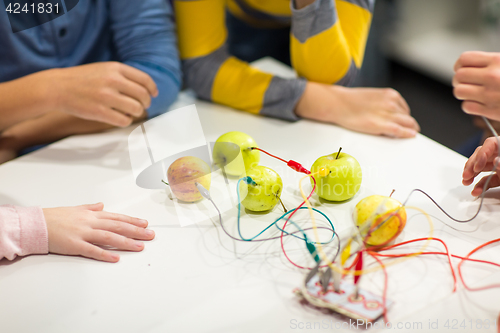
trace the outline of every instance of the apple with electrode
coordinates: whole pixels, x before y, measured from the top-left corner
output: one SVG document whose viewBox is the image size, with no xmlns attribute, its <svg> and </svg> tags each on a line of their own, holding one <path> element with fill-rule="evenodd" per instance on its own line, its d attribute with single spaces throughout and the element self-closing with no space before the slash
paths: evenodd
<svg viewBox="0 0 500 333">
<path fill-rule="evenodd" d="M 353 213 L 353 218 L 356 224 L 359 229 L 364 242 L 367 246 L 376 248 L 392 244 L 398 235 L 400 235 L 406 225 L 407 215 L 404 206 L 394 198 L 380 195 L 373 195 L 363 199 L 357 204 Z"/>
<path fill-rule="evenodd" d="M 278 204 L 283 188 L 283 183 L 280 175 L 270 168 L 259 165 L 260 153 L 256 142 L 250 135 L 237 131 L 233 131 L 221 135 L 217 140 L 213 150 L 213 160 L 216 165 L 225 171 L 227 175 L 240 177 L 238 192 L 241 198 L 241 203 L 248 211 L 263 212 L 272 210 Z M 341 152 L 342 147 L 338 152 L 323 156 L 317 159 L 312 166 L 310 172 L 294 161 L 290 161 L 287 165 L 296 170 L 310 175 L 312 185 L 316 184 L 316 191 L 319 197 L 329 202 L 344 202 L 354 197 L 359 190 L 362 182 L 362 170 L 357 160 L 351 155 Z M 360 201 L 356 206 L 353 216 L 354 222 L 360 229 L 366 245 L 371 246 L 383 246 L 394 240 L 402 231 L 406 224 L 406 212 L 403 206 L 393 198 L 380 196 L 370 196 Z M 201 199 L 201 194 L 193 195 L 197 190 L 194 180 L 187 177 L 189 181 L 181 186 L 174 182 L 173 192 L 180 199 L 186 201 L 195 201 Z M 204 177 L 197 182 L 209 190 L 210 178 Z M 192 163 L 190 168 L 208 171 L 207 167 L 199 163 Z M 169 175 L 181 175 L 181 171 L 174 172 L 175 162 L 169 169 Z M 183 168 L 185 173 L 190 169 Z"/>
<path fill-rule="evenodd" d="M 203 198 L 196 186 L 196 183 L 200 184 L 209 191 L 211 183 L 211 170 L 209 165 L 203 160 L 194 156 L 184 156 L 174 161 L 169 167 L 167 172 L 168 184 L 172 192 L 175 196 L 178 199 L 185 202 L 195 202 L 200 200 Z"/>
<path fill-rule="evenodd" d="M 222 169 L 227 175 L 239 177 L 244 176 L 246 171 L 250 169 L 254 166 L 257 166 L 260 160 L 260 151 L 251 148 L 259 147 L 258 146 L 254 139 L 247 134 L 237 131 L 233 131 L 224 134 L 217 139 L 213 149 L 212 155 L 215 165 Z"/>
<path fill-rule="evenodd" d="M 267 167 L 261 166 L 254 166 L 253 168 L 247 171 L 247 181 L 239 181 L 239 196 L 244 198 L 240 203 L 248 210 L 258 212 L 268 211 L 274 208 L 280 200 L 281 193 L 283 188 L 283 183 L 281 177 L 273 170 Z"/>
<path fill-rule="evenodd" d="M 350 155 L 343 153 L 339 149 L 339 152 L 320 157 L 314 163 L 311 168 L 311 172 L 314 179 L 311 178 L 311 184 L 314 185 L 314 181 L 316 182 L 318 196 L 328 201 L 345 201 L 350 199 L 359 191 L 362 180 L 362 170 L 357 160 Z M 329 171 L 324 177 L 318 174 L 319 170 L 323 168 Z"/>
</svg>

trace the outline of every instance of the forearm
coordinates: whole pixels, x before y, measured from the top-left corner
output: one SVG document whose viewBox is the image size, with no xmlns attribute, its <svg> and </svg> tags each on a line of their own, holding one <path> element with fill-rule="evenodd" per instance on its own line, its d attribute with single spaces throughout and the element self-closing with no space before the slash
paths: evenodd
<svg viewBox="0 0 500 333">
<path fill-rule="evenodd" d="M 2 133 L 0 137 L 0 148 L 7 148 L 15 151 L 19 151 L 28 147 L 41 144 L 47 144 L 62 139 L 71 135 L 94 133 L 112 128 L 112 126 L 107 124 L 85 120 L 60 112 L 50 112 L 40 117 L 22 122 L 9 128 Z"/>
<path fill-rule="evenodd" d="M 46 75 L 49 71 L 45 71 L 24 77 L 8 82 L 0 83 L 0 132 L 16 124 L 45 114 L 51 109 L 49 88 L 51 84 L 39 84 L 42 75 Z"/>
<path fill-rule="evenodd" d="M 148 112 L 148 117 L 153 117 L 167 111 L 168 107 L 174 102 L 181 87 L 181 72 L 173 13 L 168 1 L 160 0 L 128 1 L 110 0 L 111 24 L 113 39 L 119 61 L 136 68 L 148 74 L 156 83 L 159 94 L 152 102 Z"/>
<path fill-rule="evenodd" d="M 302 95 L 305 88 L 305 81 L 300 79 L 285 79 L 260 71 L 246 63 L 228 55 L 224 47 L 207 56 L 193 59 L 187 59 L 183 63 L 186 84 L 196 92 L 198 97 L 252 113 L 293 121 L 299 119 L 294 112 L 295 105 Z"/>
<path fill-rule="evenodd" d="M 225 45 L 227 33 L 225 25 L 225 0 L 208 0 L 200 1 L 176 0 L 175 4 L 179 38 L 179 46 L 184 72 L 185 83 L 197 93 L 198 97 L 204 99 L 256 114 L 291 120 L 298 120 L 294 109 L 305 88 L 305 81 L 300 79 L 283 79 L 261 71 L 230 55 Z"/>
</svg>

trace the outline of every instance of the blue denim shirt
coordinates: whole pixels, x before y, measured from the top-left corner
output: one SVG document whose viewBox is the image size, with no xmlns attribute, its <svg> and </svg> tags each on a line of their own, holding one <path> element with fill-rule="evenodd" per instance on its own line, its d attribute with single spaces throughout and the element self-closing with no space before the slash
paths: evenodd
<svg viewBox="0 0 500 333">
<path fill-rule="evenodd" d="M 79 0 L 71 10 L 41 25 L 14 33 L 4 4 L 0 1 L 0 82 L 6 82 L 29 74 L 47 69 L 69 67 L 95 62 L 110 61 L 118 61 L 139 69 L 149 74 L 157 84 L 159 91 L 159 96 L 153 100 L 148 112 L 149 117 L 163 113 L 175 99 L 181 86 L 181 74 L 172 9 L 166 0 Z M 70 1 L 66 0 L 65 9 Z"/>
</svg>

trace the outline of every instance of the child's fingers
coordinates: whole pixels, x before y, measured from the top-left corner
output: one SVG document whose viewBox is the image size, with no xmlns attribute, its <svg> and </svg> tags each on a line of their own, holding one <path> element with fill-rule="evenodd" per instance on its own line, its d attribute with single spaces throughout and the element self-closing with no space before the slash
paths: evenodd
<svg viewBox="0 0 500 333">
<path fill-rule="evenodd" d="M 420 127 L 417 122 L 414 118 L 408 115 L 399 113 L 394 113 L 389 117 L 395 122 L 404 127 L 414 129 L 414 130 L 419 132 L 420 131 Z"/>
<path fill-rule="evenodd" d="M 493 167 L 492 162 L 497 157 L 498 153 L 497 142 L 495 138 L 488 138 L 480 148 L 477 152 L 476 157 L 476 162 L 474 166 L 474 171 L 476 175 L 481 172 L 487 171 L 491 171 Z"/>
<path fill-rule="evenodd" d="M 496 137 L 490 137 L 485 140 L 483 147 L 485 151 L 488 156 L 488 161 L 493 161 L 496 156 L 497 158 L 498 154 L 498 141 Z"/>
<path fill-rule="evenodd" d="M 488 117 L 488 114 L 491 113 L 487 107 L 483 104 L 474 100 L 465 100 L 462 104 L 462 110 L 466 113 L 474 115 L 479 115 L 477 116 L 483 115 Z"/>
<path fill-rule="evenodd" d="M 488 157 L 485 151 L 484 147 L 483 147 L 478 151 L 476 161 L 473 168 L 475 175 L 483 171 L 488 161 Z"/>
<path fill-rule="evenodd" d="M 100 230 L 94 230 L 90 236 L 91 237 L 87 240 L 92 243 L 105 246 L 110 246 L 122 250 L 134 251 L 136 252 L 144 250 L 144 243 L 116 234 L 112 232 Z"/>
<path fill-rule="evenodd" d="M 482 171 L 480 172 L 489 172 L 493 170 L 494 164 L 493 162 L 487 162 Z M 497 170 L 498 172 L 498 168 L 497 166 Z"/>
<path fill-rule="evenodd" d="M 473 154 L 471 156 L 467 161 L 464 167 L 463 176 L 462 174 L 463 180 L 463 184 L 467 186 L 471 184 L 475 176 L 474 169 L 474 165 L 475 165 L 478 153 L 480 151 L 481 147 L 477 147 Z"/>
<path fill-rule="evenodd" d="M 466 163 L 463 173 L 463 181 L 464 185 L 470 185 L 472 181 L 480 172 L 487 171 L 491 171 L 493 167 L 493 161 L 498 154 L 497 147 L 497 143 L 495 138 L 488 138 L 485 142 L 483 146 L 478 147 Z"/>
<path fill-rule="evenodd" d="M 480 196 L 483 192 L 484 191 L 488 190 L 488 189 L 500 186 L 500 180 L 498 174 L 495 174 L 491 179 L 490 183 L 488 184 L 488 188 L 484 189 L 487 180 L 489 176 L 486 176 L 481 179 L 476 185 L 471 193 L 474 196 Z"/>
<path fill-rule="evenodd" d="M 110 251 L 105 250 L 99 247 L 86 242 L 84 242 L 81 249 L 80 254 L 85 257 L 94 259 L 107 262 L 111 262 L 113 263 L 118 262 L 120 258 L 119 255 Z"/>
<path fill-rule="evenodd" d="M 416 136 L 417 135 L 417 131 L 411 128 L 408 128 L 397 123 L 395 122 L 389 121 L 381 124 L 380 127 L 381 134 L 391 137 L 398 138 L 411 138 Z"/>
<path fill-rule="evenodd" d="M 96 216 L 101 219 L 113 220 L 117 221 L 124 222 L 140 227 L 144 228 L 147 227 L 148 223 L 146 220 L 115 213 L 113 213 L 102 211 L 104 212 L 99 212 Z"/>
<path fill-rule="evenodd" d="M 479 85 L 483 85 L 486 76 L 489 70 L 486 68 L 464 67 L 466 68 L 460 68 L 456 73 L 452 83 L 455 88 L 460 84 Z"/>
<path fill-rule="evenodd" d="M 456 86 L 453 91 L 455 97 L 460 100 L 474 101 L 479 103 L 484 104 L 484 87 L 482 86 L 471 84 L 465 84 L 463 83 Z"/>
<path fill-rule="evenodd" d="M 141 240 L 152 240 L 155 236 L 154 230 L 147 229 L 130 224 L 114 220 L 103 220 L 99 219 L 97 223 L 94 225 L 94 229 L 98 229 L 112 232 L 129 238 Z"/>
<path fill-rule="evenodd" d="M 454 67 L 455 71 L 463 67 L 485 67 L 489 65 L 491 61 L 491 57 L 490 53 L 477 51 L 469 51 L 463 53 L 459 58 L 456 63 Z"/>
</svg>

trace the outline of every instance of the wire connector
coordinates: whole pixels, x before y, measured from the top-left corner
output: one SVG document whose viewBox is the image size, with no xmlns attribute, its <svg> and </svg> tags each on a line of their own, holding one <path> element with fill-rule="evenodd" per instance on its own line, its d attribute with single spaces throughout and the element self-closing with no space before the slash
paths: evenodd
<svg viewBox="0 0 500 333">
<path fill-rule="evenodd" d="M 291 168 L 296 171 L 299 172 L 309 175 L 311 172 L 305 168 L 299 163 L 295 161 L 291 160 L 287 162 L 286 160 L 274 155 L 273 155 L 262 149 L 257 147 L 250 147 L 247 149 L 253 150 L 257 150 L 262 152 L 285 163 Z"/>
<path fill-rule="evenodd" d="M 287 162 L 287 166 L 288 166 L 294 170 L 298 172 L 300 172 L 308 175 L 312 173 L 311 172 L 305 168 L 299 163 L 295 161 L 291 160 Z"/>
<path fill-rule="evenodd" d="M 207 199 L 211 201 L 211 198 L 210 193 L 204 186 L 197 182 L 195 182 L 195 185 L 202 196 Z"/>
<path fill-rule="evenodd" d="M 251 177 L 247 176 L 248 177 L 243 177 L 242 180 L 246 183 L 253 186 L 256 186 L 257 184 Z"/>
</svg>

